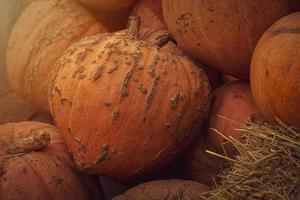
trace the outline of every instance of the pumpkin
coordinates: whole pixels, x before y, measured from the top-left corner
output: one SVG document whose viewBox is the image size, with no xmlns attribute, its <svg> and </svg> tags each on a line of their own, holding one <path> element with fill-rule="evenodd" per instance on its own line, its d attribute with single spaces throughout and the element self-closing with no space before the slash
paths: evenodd
<svg viewBox="0 0 300 200">
<path fill-rule="evenodd" d="M 275 21 L 288 14 L 300 8 L 300 2 L 297 0 L 245 0 L 238 3 L 234 0 L 215 0 L 209 1 L 189 0 L 163 0 L 163 12 L 166 24 L 170 32 L 177 41 L 180 46 L 189 53 L 193 55 L 206 64 L 213 67 L 221 72 L 235 76 L 242 79 L 249 79 L 249 71 L 252 54 L 256 44 L 261 36 Z"/>
<path fill-rule="evenodd" d="M 12 0 L 10 1 L 2 1 L 0 8 L 0 124 L 11 122 L 21 121 L 28 120 L 43 121 L 44 122 L 53 123 L 52 116 L 51 118 L 50 114 L 39 111 L 33 106 L 19 97 L 13 92 L 6 75 L 5 56 L 8 39 L 11 30 L 14 24 L 18 17 L 25 8 L 32 0 Z"/>
<path fill-rule="evenodd" d="M 1 3 L 0 10 L 0 80 L 6 80 L 0 83 L 0 91 L 9 91 L 10 89 L 6 76 L 5 63 L 5 56 L 6 48 L 10 32 L 16 20 L 23 10 L 32 0 L 11 0 L 9 1 L 4 1 Z"/>
<path fill-rule="evenodd" d="M 131 7 L 135 2 L 135 0 L 77 0 L 77 1 L 86 6 L 96 10 L 103 11 L 116 11 L 121 12 Z"/>
<path fill-rule="evenodd" d="M 89 174 L 100 174 L 123 179 L 127 179 L 156 169 L 168 163 L 192 141 L 203 121 L 207 117 L 208 107 L 208 95 L 210 90 L 206 75 L 185 57 L 178 56 L 172 52 L 168 45 L 159 49 L 159 41 L 152 43 L 145 41 L 135 40 L 133 35 L 123 32 L 108 34 L 102 34 L 86 38 L 71 46 L 56 64 L 56 69 L 51 78 L 49 95 L 51 111 L 61 132 L 64 136 L 69 150 L 74 156 L 76 163 Z M 129 28 L 130 32 L 138 32 L 136 20 L 132 20 L 132 24 Z"/>
<path fill-rule="evenodd" d="M 49 77 L 55 62 L 70 45 L 84 36 L 99 33 L 107 31 L 101 24 L 97 23 L 95 18 L 83 8 L 70 0 L 38 0 L 31 3 L 25 10 L 17 21 L 10 36 L 7 51 L 7 72 L 12 86 L 15 92 L 44 110 L 49 110 L 47 96 Z"/>
<path fill-rule="evenodd" d="M 116 197 L 112 200 L 134 200 L 149 199 L 153 200 L 172 199 L 200 199 L 201 193 L 205 192 L 209 189 L 205 185 L 192 181 L 175 179 L 171 180 L 160 180 L 149 182 L 144 183 L 137 186 L 129 190 L 123 194 Z"/>
<path fill-rule="evenodd" d="M 288 124 L 294 126 L 300 126 L 300 116 L 298 111 L 300 99 L 300 85 L 299 81 L 300 65 L 300 61 L 299 54 L 300 50 L 299 46 L 300 42 L 299 27 L 300 13 L 296 12 L 283 18 L 278 21 L 265 32 L 257 45 L 252 59 L 251 70 L 251 87 L 254 99 L 255 102 L 261 112 L 269 121 L 273 122 L 278 118 Z"/>
<path fill-rule="evenodd" d="M 135 2 L 135 0 L 76 0 L 82 5 L 87 7 L 97 18 L 103 24 L 111 31 L 115 31 L 123 29 L 126 27 L 126 23 L 129 15 L 134 6 Z"/>
<path fill-rule="evenodd" d="M 264 118 L 257 109 L 255 105 L 252 97 L 249 83 L 244 81 L 234 81 L 224 85 L 215 91 L 212 96 L 212 106 L 207 124 L 206 134 L 202 140 L 195 142 L 192 148 L 188 152 L 187 166 L 186 170 L 190 178 L 207 184 L 211 183 L 212 178 L 216 176 L 219 170 L 223 167 L 222 159 L 218 159 L 206 152 L 207 150 L 231 157 L 232 157 L 237 153 L 235 147 L 216 132 L 217 131 L 227 137 L 231 136 L 237 138 L 241 136 L 243 132 L 236 129 L 239 129 L 247 124 L 251 120 L 257 122 L 263 122 Z"/>
<path fill-rule="evenodd" d="M 247 124 L 250 120 L 259 122 L 263 122 L 264 120 L 263 116 L 262 116 L 254 103 L 251 92 L 250 86 L 248 82 L 242 81 L 235 81 L 224 85 L 216 91 L 212 96 L 212 107 L 209 115 L 208 124 L 208 135 L 210 143 L 220 152 L 224 151 L 223 150 L 222 143 L 226 142 L 222 137 L 213 130 L 214 129 L 218 131 L 227 137 L 229 136 L 238 137 L 243 133 L 238 130 L 242 126 Z M 232 156 L 234 154 L 235 150 L 231 144 L 227 144 L 224 146 L 228 156 Z"/>
<path fill-rule="evenodd" d="M 92 179 L 86 176 L 79 174 L 74 167 L 72 160 L 68 157 L 63 140 L 56 128 L 48 124 L 35 122 L 22 122 L 18 123 L 11 123 L 0 126 L 0 182 L 1 192 L 0 196 L 1 200 L 6 200 L 29 199 L 33 200 L 42 199 L 46 200 L 55 199 L 64 199 L 68 200 L 77 199 L 83 200 L 94 199 L 102 199 L 100 192 Z"/>
<path fill-rule="evenodd" d="M 12 91 L 10 89 L 10 91 L 3 93 L 0 90 L 0 125 L 3 124 L 10 122 L 17 122 L 26 120 L 31 121 L 37 121 L 46 122 L 51 124 L 55 124 L 54 123 L 53 119 L 50 113 L 47 113 L 39 110 L 32 105 L 27 102 L 26 102 L 18 96 Z M 1 79 L 0 83 L 2 83 Z"/>
<path fill-rule="evenodd" d="M 140 21 L 138 38 L 142 40 L 149 40 L 154 37 L 156 36 L 154 35 L 160 32 L 167 32 L 167 28 L 164 22 L 162 14 L 162 5 L 161 7 L 162 1 L 160 0 L 154 0 L 156 1 L 150 0 L 140 0 L 131 14 L 140 17 Z"/>
</svg>

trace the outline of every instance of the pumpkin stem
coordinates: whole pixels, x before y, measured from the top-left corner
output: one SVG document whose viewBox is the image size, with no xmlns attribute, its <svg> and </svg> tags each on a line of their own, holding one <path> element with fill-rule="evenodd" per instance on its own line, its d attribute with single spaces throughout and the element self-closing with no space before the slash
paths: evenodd
<svg viewBox="0 0 300 200">
<path fill-rule="evenodd" d="M 148 39 L 149 43 L 155 46 L 157 46 L 161 47 L 165 44 L 170 40 L 170 36 L 168 32 L 169 31 L 162 30 L 164 31 L 158 31 L 156 32 Z"/>
<path fill-rule="evenodd" d="M 136 40 L 138 37 L 139 28 L 140 18 L 137 16 L 130 16 L 128 20 L 127 29 L 128 29 L 128 33 L 129 35 L 134 37 Z"/>
<path fill-rule="evenodd" d="M 19 154 L 28 153 L 32 151 L 37 151 L 42 149 L 46 147 L 50 144 L 50 134 L 44 131 L 40 130 L 39 130 L 33 134 L 33 135 L 26 138 L 21 139 L 15 142 L 7 151 L 8 154 Z"/>
</svg>

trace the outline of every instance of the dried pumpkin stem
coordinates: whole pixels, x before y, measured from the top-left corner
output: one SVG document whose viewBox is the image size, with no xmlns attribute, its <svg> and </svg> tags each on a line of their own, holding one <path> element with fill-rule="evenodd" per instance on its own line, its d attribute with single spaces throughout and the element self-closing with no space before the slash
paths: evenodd
<svg viewBox="0 0 300 200">
<path fill-rule="evenodd" d="M 50 134 L 44 131 L 40 130 L 39 130 L 33 134 L 33 135 L 26 138 L 21 139 L 15 142 L 7 151 L 8 154 L 17 154 L 28 153 L 32 151 L 37 151 L 42 149 L 46 147 L 50 144 Z"/>
<path fill-rule="evenodd" d="M 137 16 L 130 16 L 128 22 L 127 26 L 128 32 L 129 35 L 134 37 L 135 38 L 139 37 L 138 36 L 139 28 L 140 18 Z"/>
<path fill-rule="evenodd" d="M 165 44 L 170 40 L 169 33 L 166 31 L 159 31 L 157 32 L 151 36 L 148 40 L 151 45 L 162 47 Z"/>
</svg>

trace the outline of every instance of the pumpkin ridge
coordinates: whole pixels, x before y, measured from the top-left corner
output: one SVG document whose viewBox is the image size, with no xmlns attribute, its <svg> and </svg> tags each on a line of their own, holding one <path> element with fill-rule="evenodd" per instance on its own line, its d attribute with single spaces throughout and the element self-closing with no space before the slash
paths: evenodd
<svg viewBox="0 0 300 200">
<path fill-rule="evenodd" d="M 298 26 L 294 27 L 291 27 L 293 28 L 287 27 L 282 27 L 275 29 L 271 29 L 266 32 L 273 36 L 276 36 L 282 34 L 300 34 L 300 27 Z"/>
</svg>

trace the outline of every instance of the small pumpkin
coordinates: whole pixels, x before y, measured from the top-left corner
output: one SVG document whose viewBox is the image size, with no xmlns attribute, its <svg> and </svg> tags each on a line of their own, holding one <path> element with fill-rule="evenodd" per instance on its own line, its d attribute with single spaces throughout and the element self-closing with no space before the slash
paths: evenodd
<svg viewBox="0 0 300 200">
<path fill-rule="evenodd" d="M 141 40 L 149 40 L 154 37 L 156 33 L 163 32 L 167 32 L 167 28 L 164 22 L 164 20 L 162 14 L 162 0 L 139 0 L 136 5 L 135 9 L 133 10 L 132 15 L 134 15 L 140 17 L 140 21 L 138 38 Z"/>
<path fill-rule="evenodd" d="M 137 186 L 129 190 L 123 194 L 116 197 L 112 200 L 134 200 L 149 199 L 153 200 L 172 199 L 200 199 L 201 193 L 208 191 L 208 187 L 202 184 L 192 181 L 175 179 L 171 180 L 160 180 L 149 182 L 144 183 Z"/>
<path fill-rule="evenodd" d="M 49 124 L 34 122 L 22 122 L 18 123 L 11 123 L 0 126 L 0 184 L 1 189 L 0 200 L 6 200 L 31 199 L 31 200 L 44 199 L 44 200 L 57 199 L 73 200 L 74 199 L 86 200 L 91 199 L 102 199 L 101 194 L 92 178 L 79 174 L 74 167 L 71 160 L 68 156 L 63 140 L 56 128 Z"/>
<path fill-rule="evenodd" d="M 167 47 L 161 48 L 153 43 L 138 40 L 124 32 L 109 34 L 102 34 L 86 38 L 71 46 L 57 63 L 56 69 L 52 76 L 49 95 L 51 110 L 61 132 L 64 136 L 69 150 L 74 156 L 75 162 L 90 174 L 100 174 L 123 179 L 127 179 L 156 169 L 168 163 L 178 154 L 187 147 L 196 135 L 202 123 L 207 118 L 208 106 L 209 85 L 206 75 L 185 57 L 177 56 Z M 133 31 L 137 30 L 137 26 L 130 26 L 129 30 Z"/>
<path fill-rule="evenodd" d="M 212 178 L 216 178 L 217 173 L 223 166 L 223 160 L 207 153 L 206 150 L 207 150 L 231 157 L 233 157 L 237 152 L 233 145 L 222 137 L 219 133 L 227 137 L 231 136 L 237 138 L 241 136 L 244 133 L 238 129 L 247 124 L 250 120 L 258 122 L 263 122 L 264 118 L 257 109 L 255 105 L 252 97 L 249 83 L 244 81 L 234 81 L 224 85 L 215 91 L 212 96 L 212 107 L 209 116 L 206 133 L 203 139 L 196 141 L 187 154 L 187 167 L 186 171 L 191 179 L 199 181 L 208 184 L 212 184 Z"/>
<path fill-rule="evenodd" d="M 255 102 L 262 114 L 264 114 L 267 119 L 272 122 L 278 118 L 286 123 L 290 125 L 299 127 L 300 125 L 299 105 L 300 99 L 300 85 L 299 81 L 300 65 L 300 60 L 299 56 L 300 50 L 300 33 L 299 29 L 300 25 L 300 13 L 296 12 L 281 19 L 268 29 L 264 34 L 257 45 L 252 59 L 251 70 L 251 87 L 254 99 Z"/>
<path fill-rule="evenodd" d="M 55 62 L 72 43 L 79 40 L 82 36 L 106 32 L 106 28 L 99 24 L 91 14 L 83 8 L 75 3 L 71 0 L 38 0 L 31 3 L 20 16 L 12 30 L 9 41 L 7 51 L 7 72 L 12 86 L 15 92 L 44 110 L 49 110 L 47 93 L 50 74 Z"/>
<path fill-rule="evenodd" d="M 227 137 L 229 136 L 238 137 L 243 133 L 237 129 L 241 129 L 241 126 L 246 125 L 249 120 L 260 122 L 265 121 L 255 104 L 252 96 L 249 82 L 243 81 L 234 81 L 226 84 L 221 87 L 213 93 L 211 101 L 212 101 L 212 107 L 209 115 L 208 124 L 208 135 L 210 143 L 219 151 L 217 152 L 223 152 L 223 147 L 220 147 L 222 143 L 226 142 L 223 138 L 212 129 L 216 130 Z M 228 156 L 234 155 L 235 149 L 231 144 L 226 144 L 224 147 Z"/>
<path fill-rule="evenodd" d="M 256 1 L 250 0 L 245 0 L 238 3 L 234 0 L 212 0 L 208 1 L 190 0 L 163 0 L 163 12 L 166 23 L 170 32 L 184 50 L 193 55 L 206 64 L 213 67 L 221 72 L 235 76 L 242 79 L 249 79 L 249 71 L 252 54 L 256 44 L 261 36 L 275 21 L 288 14 L 300 9 L 300 2 L 297 0 L 260 0 Z"/>
</svg>

